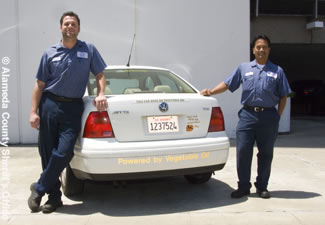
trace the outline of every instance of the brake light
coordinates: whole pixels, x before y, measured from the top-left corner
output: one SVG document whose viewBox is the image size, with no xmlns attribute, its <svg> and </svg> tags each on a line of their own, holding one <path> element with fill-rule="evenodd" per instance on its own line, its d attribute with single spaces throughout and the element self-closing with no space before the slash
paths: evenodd
<svg viewBox="0 0 325 225">
<path fill-rule="evenodd" d="M 225 129 L 224 124 L 224 120 L 222 112 L 220 107 L 213 107 L 212 110 L 210 122 L 208 132 L 213 132 L 224 131 Z"/>
<path fill-rule="evenodd" d="M 113 138 L 114 136 L 113 130 L 110 121 L 107 111 L 102 112 L 94 111 L 89 114 L 85 125 L 83 137 L 86 138 Z"/>
</svg>

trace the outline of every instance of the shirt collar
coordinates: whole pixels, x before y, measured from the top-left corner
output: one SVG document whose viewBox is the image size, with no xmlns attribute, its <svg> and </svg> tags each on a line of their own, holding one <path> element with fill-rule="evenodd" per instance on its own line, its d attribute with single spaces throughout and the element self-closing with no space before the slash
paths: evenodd
<svg viewBox="0 0 325 225">
<path fill-rule="evenodd" d="M 270 67 L 271 67 L 272 63 L 273 64 L 269 59 L 264 67 L 264 69 L 266 69 Z M 250 62 L 251 67 L 257 67 L 257 63 L 255 58 L 254 60 Z"/>
<path fill-rule="evenodd" d="M 54 48 L 58 49 L 57 50 L 61 49 L 65 49 L 67 48 L 63 46 L 61 42 L 61 39 L 55 46 L 54 44 Z M 82 44 L 83 43 L 79 40 L 77 40 L 77 42 L 75 46 L 74 45 L 74 49 L 77 45 L 79 48 Z"/>
</svg>

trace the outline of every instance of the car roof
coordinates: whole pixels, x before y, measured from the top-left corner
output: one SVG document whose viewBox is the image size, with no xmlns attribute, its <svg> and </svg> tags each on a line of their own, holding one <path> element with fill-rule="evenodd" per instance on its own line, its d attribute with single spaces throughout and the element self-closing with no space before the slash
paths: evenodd
<svg viewBox="0 0 325 225">
<path fill-rule="evenodd" d="M 159 67 L 148 66 L 136 65 L 127 66 L 125 65 L 110 65 L 106 67 L 105 70 L 116 69 L 142 69 L 155 70 L 159 70 L 170 71 L 170 70 L 165 68 Z"/>
</svg>

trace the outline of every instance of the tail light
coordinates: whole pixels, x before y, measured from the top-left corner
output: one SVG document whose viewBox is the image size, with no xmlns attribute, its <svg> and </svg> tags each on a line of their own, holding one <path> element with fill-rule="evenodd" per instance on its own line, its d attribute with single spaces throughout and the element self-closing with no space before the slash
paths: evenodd
<svg viewBox="0 0 325 225">
<path fill-rule="evenodd" d="M 83 135 L 84 138 L 113 138 L 114 136 L 113 130 L 110 121 L 107 111 L 102 112 L 94 111 L 89 114 L 87 119 L 86 122 Z"/>
<path fill-rule="evenodd" d="M 220 107 L 213 107 L 212 110 L 210 122 L 208 132 L 213 132 L 224 131 L 225 129 L 224 124 L 224 120 L 222 112 Z"/>
</svg>

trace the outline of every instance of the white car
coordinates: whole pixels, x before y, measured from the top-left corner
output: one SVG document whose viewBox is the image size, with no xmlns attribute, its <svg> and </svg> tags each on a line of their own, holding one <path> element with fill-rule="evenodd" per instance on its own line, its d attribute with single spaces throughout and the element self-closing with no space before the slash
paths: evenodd
<svg viewBox="0 0 325 225">
<path fill-rule="evenodd" d="M 191 183 L 203 183 L 209 180 L 213 172 L 224 167 L 228 157 L 229 141 L 225 132 L 223 114 L 215 98 L 201 96 L 198 90 L 179 76 L 169 70 L 162 68 L 139 66 L 108 66 L 104 72 L 107 81 L 105 93 L 107 97 L 108 109 L 104 112 L 97 112 L 92 102 L 97 93 L 95 77 L 91 74 L 87 89 L 88 93 L 83 98 L 85 105 L 82 121 L 82 129 L 74 150 L 74 157 L 61 176 L 63 191 L 67 196 L 83 192 L 84 180 L 109 181 L 124 181 L 134 179 L 179 175 L 183 175 Z"/>
</svg>

